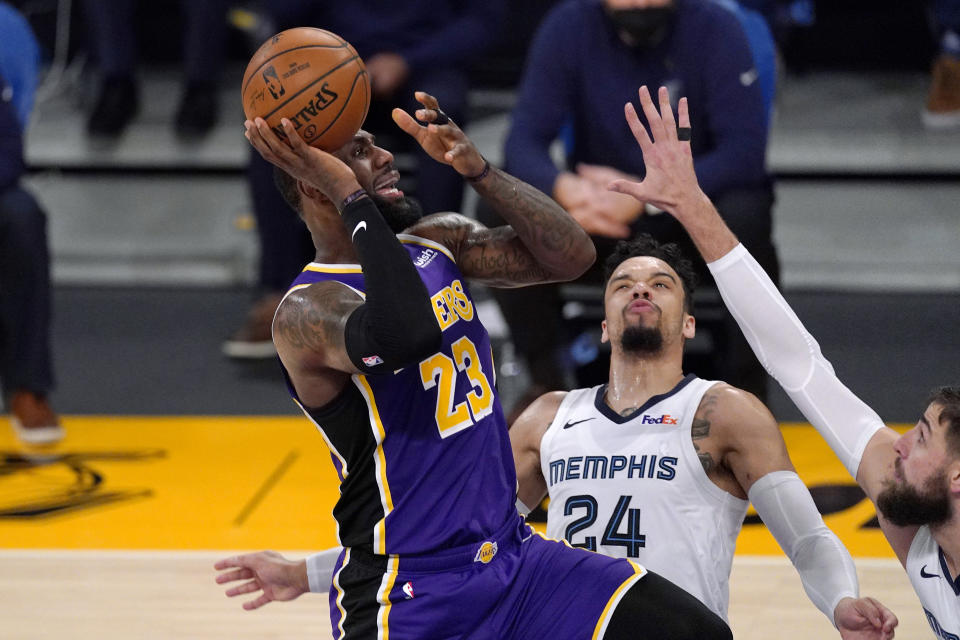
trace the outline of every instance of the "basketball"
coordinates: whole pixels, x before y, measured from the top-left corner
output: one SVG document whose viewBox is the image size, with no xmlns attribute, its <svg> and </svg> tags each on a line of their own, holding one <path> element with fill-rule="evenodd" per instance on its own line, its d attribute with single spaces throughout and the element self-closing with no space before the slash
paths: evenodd
<svg viewBox="0 0 960 640">
<path fill-rule="evenodd" d="M 242 86 L 243 109 L 247 119 L 262 118 L 280 137 L 284 137 L 280 119 L 288 118 L 305 142 L 326 151 L 333 151 L 347 143 L 362 125 L 367 114 L 370 102 L 370 82 L 364 63 L 352 46 L 336 34 L 317 28 L 298 27 L 278 33 L 261 45 L 247 65 Z"/>
</svg>

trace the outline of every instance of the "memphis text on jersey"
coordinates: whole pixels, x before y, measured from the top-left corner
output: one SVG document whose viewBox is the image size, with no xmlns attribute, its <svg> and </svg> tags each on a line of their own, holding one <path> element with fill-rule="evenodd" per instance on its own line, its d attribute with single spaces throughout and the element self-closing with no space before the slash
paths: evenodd
<svg viewBox="0 0 960 640">
<path fill-rule="evenodd" d="M 549 466 L 549 487 L 567 480 L 620 479 L 655 479 L 669 481 L 675 478 L 678 458 L 671 456 L 645 455 L 581 456 L 573 456 L 550 461 Z"/>
</svg>

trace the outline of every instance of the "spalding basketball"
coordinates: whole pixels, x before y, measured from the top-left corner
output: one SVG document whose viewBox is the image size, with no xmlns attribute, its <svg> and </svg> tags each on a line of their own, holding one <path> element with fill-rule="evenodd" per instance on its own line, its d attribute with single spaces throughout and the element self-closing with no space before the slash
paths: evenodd
<svg viewBox="0 0 960 640">
<path fill-rule="evenodd" d="M 370 103 L 370 82 L 364 63 L 352 46 L 337 35 L 321 29 L 301 27 L 280 32 L 265 42 L 252 57 L 245 71 L 242 88 L 243 107 L 246 118 L 252 120 L 259 115 L 280 137 L 285 137 L 280 121 L 285 117 L 291 121 L 302 139 L 310 145 L 329 151 L 337 150 L 351 139 L 364 122 Z"/>
</svg>

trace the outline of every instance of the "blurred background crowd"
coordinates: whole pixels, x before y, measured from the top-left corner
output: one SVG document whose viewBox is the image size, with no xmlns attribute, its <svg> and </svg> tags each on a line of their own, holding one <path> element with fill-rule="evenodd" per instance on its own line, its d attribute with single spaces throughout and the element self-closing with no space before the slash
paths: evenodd
<svg viewBox="0 0 960 640">
<path fill-rule="evenodd" d="M 890 293 L 931 294 L 895 309 L 889 327 L 868 312 L 859 318 L 866 331 L 909 325 L 923 335 L 932 317 L 955 314 L 959 264 L 941 249 L 959 236 L 956 178 L 960 173 L 960 0 L 907 3 L 879 0 L 410 0 L 245 1 L 23 0 L 0 3 L 0 380 L 5 408 L 21 441 L 44 445 L 64 437 L 57 410 L 72 413 L 251 413 L 284 411 L 284 393 L 270 336 L 270 319 L 287 285 L 313 256 L 307 230 L 277 194 L 268 166 L 242 138 L 239 81 L 251 53 L 271 34 L 293 26 L 316 26 L 336 32 L 357 47 L 370 73 L 374 100 L 366 126 L 396 157 L 404 191 L 419 198 L 426 212 L 458 210 L 495 226 L 500 218 L 474 196 L 454 172 L 425 158 L 388 119 L 391 107 L 413 108 L 413 89 L 434 94 L 450 117 L 467 130 L 490 160 L 557 199 L 593 237 L 601 260 L 617 240 L 644 232 L 691 247 L 683 231 L 663 212 L 604 190 L 613 177 L 643 177 L 643 162 L 621 114 L 641 84 L 667 87 L 690 100 L 698 180 L 737 234 L 774 278 L 807 300 L 811 315 L 856 314 L 889 302 Z M 574 283 L 498 292 L 476 291 L 499 352 L 501 394 L 513 414 L 544 391 L 597 384 L 606 379 L 606 355 L 599 343 L 599 275 L 593 270 Z M 720 303 L 702 263 L 697 336 L 687 367 L 705 378 L 721 378 L 768 399 L 770 383 Z M 859 336 L 833 334 L 839 345 L 860 342 Z M 867 373 L 876 364 L 869 356 L 859 364 Z"/>
</svg>

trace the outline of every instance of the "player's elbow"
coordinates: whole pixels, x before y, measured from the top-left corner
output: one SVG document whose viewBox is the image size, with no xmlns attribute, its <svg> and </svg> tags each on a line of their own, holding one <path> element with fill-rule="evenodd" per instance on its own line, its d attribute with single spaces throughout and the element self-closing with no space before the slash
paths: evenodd
<svg viewBox="0 0 960 640">
<path fill-rule="evenodd" d="M 405 313 L 389 314 L 379 309 L 373 311 L 365 304 L 357 308 L 347 320 L 345 328 L 345 345 L 352 362 L 364 373 L 385 373 L 408 366 L 438 351 L 442 343 L 442 332 L 427 303 L 420 309 L 412 309 Z"/>
<path fill-rule="evenodd" d="M 564 260 L 556 265 L 552 272 L 553 279 L 560 281 L 572 281 L 583 275 L 593 264 L 596 259 L 596 249 L 590 237 L 584 231 L 582 239 L 578 238 L 566 255 Z"/>
</svg>

